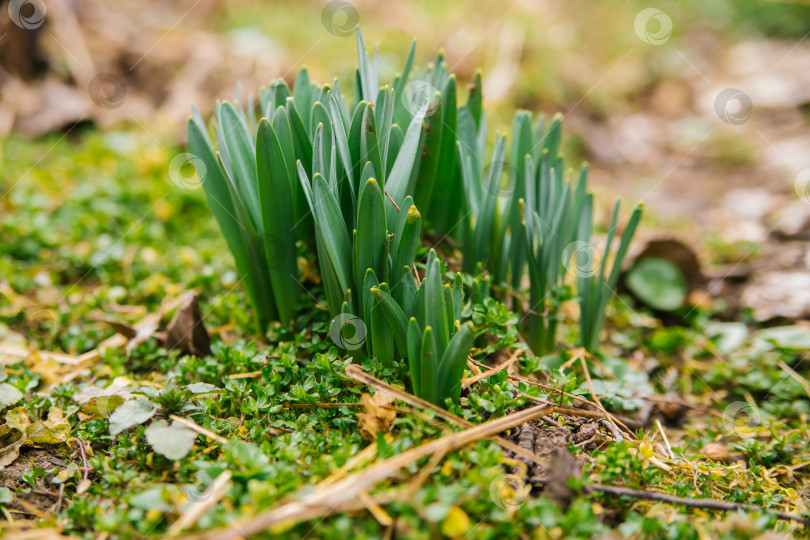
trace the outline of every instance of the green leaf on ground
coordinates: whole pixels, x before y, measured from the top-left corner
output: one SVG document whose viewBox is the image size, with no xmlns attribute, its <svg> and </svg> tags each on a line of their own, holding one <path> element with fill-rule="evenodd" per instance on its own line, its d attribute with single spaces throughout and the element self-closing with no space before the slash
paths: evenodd
<svg viewBox="0 0 810 540">
<path fill-rule="evenodd" d="M 145 431 L 145 436 L 147 441 L 156 452 L 174 461 L 181 459 L 186 456 L 193 446 L 197 436 L 195 432 L 174 421 L 170 426 L 165 420 L 159 420 L 152 423 Z"/>
<path fill-rule="evenodd" d="M 143 399 L 135 399 L 123 404 L 110 415 L 110 435 L 115 436 L 127 429 L 136 425 L 142 424 L 154 416 L 158 410 L 150 401 Z"/>
<path fill-rule="evenodd" d="M 672 311 L 682 306 L 687 296 L 688 288 L 686 280 L 679 268 L 668 260 L 656 257 L 647 257 L 636 263 L 626 276 L 626 283 L 631 292 L 642 302 L 652 308 L 663 311 Z"/>
</svg>

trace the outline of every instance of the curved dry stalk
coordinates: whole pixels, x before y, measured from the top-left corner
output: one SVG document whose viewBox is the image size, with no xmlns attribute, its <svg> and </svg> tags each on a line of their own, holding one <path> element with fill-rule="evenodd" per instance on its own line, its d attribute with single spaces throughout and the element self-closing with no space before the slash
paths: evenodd
<svg viewBox="0 0 810 540">
<path fill-rule="evenodd" d="M 301 500 L 292 501 L 262 513 L 244 522 L 238 522 L 226 528 L 208 531 L 200 534 L 186 537 L 186 540 L 231 540 L 248 536 L 268 529 L 280 523 L 289 524 L 330 514 L 347 502 L 357 500 L 362 492 L 366 492 L 378 483 L 397 474 L 400 469 L 420 459 L 440 453 L 448 453 L 480 440 L 493 437 L 497 434 L 550 413 L 553 407 L 541 405 L 511 414 L 429 442 L 377 463 L 361 471 L 351 474 L 323 489 L 318 489 Z"/>
</svg>

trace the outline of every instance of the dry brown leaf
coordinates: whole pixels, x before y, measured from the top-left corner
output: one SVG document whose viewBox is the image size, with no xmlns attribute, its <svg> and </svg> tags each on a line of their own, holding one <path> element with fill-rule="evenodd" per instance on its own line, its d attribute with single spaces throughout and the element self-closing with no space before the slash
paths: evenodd
<svg viewBox="0 0 810 540">
<path fill-rule="evenodd" d="M 581 468 L 576 459 L 570 452 L 567 447 L 557 447 L 551 454 L 547 480 L 543 491 L 543 495 L 553 501 L 558 503 L 563 508 L 567 508 L 571 501 L 574 495 L 574 491 L 569 487 L 568 482 L 570 478 L 578 478 L 582 475 Z"/>
<path fill-rule="evenodd" d="M 700 454 L 704 455 L 708 458 L 715 461 L 727 461 L 731 459 L 729 451 L 727 447 L 720 443 L 713 442 L 706 445 L 700 450 Z"/>
<path fill-rule="evenodd" d="M 64 417 L 61 409 L 57 407 L 52 407 L 49 411 L 47 420 L 34 422 L 26 428 L 25 432 L 30 442 L 41 444 L 57 444 L 66 442 L 70 431 L 70 423 Z"/>
<path fill-rule="evenodd" d="M 23 432 L 18 429 L 5 425 L 0 425 L 0 466 L 4 467 L 12 463 L 19 455 L 19 449 L 25 441 L 25 436 Z"/>
<path fill-rule="evenodd" d="M 196 295 L 190 295 L 172 319 L 167 328 L 164 346 L 168 349 L 179 349 L 185 353 L 194 355 L 200 358 L 211 355 L 210 338 L 202 320 L 202 316 L 198 300 Z"/>
<path fill-rule="evenodd" d="M 396 412 L 387 406 L 393 402 L 395 398 L 389 394 L 384 392 L 379 391 L 373 395 L 366 393 L 361 394 L 360 402 L 363 407 L 363 411 L 357 413 L 358 423 L 358 428 L 363 438 L 370 441 L 374 441 L 380 433 L 387 433 L 390 429 L 393 421 L 396 417 Z"/>
</svg>

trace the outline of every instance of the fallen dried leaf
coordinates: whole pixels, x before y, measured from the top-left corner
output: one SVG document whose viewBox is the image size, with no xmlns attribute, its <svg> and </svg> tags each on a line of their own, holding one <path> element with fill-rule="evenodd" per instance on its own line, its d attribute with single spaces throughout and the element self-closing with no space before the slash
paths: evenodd
<svg viewBox="0 0 810 540">
<path fill-rule="evenodd" d="M 379 391 L 373 395 L 366 393 L 361 394 L 360 401 L 363 406 L 364 410 L 357 413 L 358 423 L 358 429 L 365 440 L 376 440 L 377 435 L 381 433 L 385 433 L 389 431 L 393 421 L 396 417 L 396 412 L 386 406 L 393 402 L 395 398 L 391 394 Z"/>
<path fill-rule="evenodd" d="M 64 417 L 61 409 L 57 407 L 53 407 L 49 411 L 47 420 L 34 422 L 26 428 L 25 432 L 29 440 L 34 443 L 41 444 L 58 444 L 67 441 L 70 431 L 70 424 Z"/>
<path fill-rule="evenodd" d="M 191 295 L 179 309 L 168 325 L 164 346 L 168 349 L 178 349 L 187 354 L 191 354 L 201 358 L 211 355 L 210 342 L 210 337 L 203 323 L 199 303 L 196 295 Z"/>
<path fill-rule="evenodd" d="M 705 455 L 709 459 L 716 461 L 728 461 L 730 458 L 730 454 L 728 448 L 723 444 L 714 442 L 706 445 L 701 449 L 699 453 Z"/>
</svg>

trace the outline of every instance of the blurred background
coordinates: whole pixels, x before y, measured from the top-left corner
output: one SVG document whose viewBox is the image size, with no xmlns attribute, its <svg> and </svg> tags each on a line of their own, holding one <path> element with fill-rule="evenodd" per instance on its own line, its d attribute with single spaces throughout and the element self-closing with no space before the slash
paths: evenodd
<svg viewBox="0 0 810 540">
<path fill-rule="evenodd" d="M 643 198 L 662 219 L 683 218 L 705 220 L 705 213 L 736 188 L 758 188 L 776 196 L 793 191 L 794 177 L 810 165 L 807 107 L 810 97 L 810 6 L 794 3 L 746 0 L 681 0 L 650 5 L 634 1 L 534 0 L 500 2 L 470 1 L 228 1 L 202 0 L 115 2 L 96 0 L 5 0 L 2 11 L 0 133 L 34 137 L 75 129 L 75 124 L 91 124 L 105 130 L 134 129 L 164 144 L 182 143 L 185 120 L 192 102 L 209 112 L 216 99 L 232 98 L 238 83 L 250 94 L 274 77 L 284 77 L 291 83 L 301 66 L 309 67 L 313 79 L 326 83 L 337 75 L 349 88 L 357 56 L 353 28 L 362 27 L 369 47 L 378 45 L 383 55 L 382 78 L 389 81 L 402 66 L 412 38 L 418 39 L 417 59 L 424 65 L 441 49 L 463 84 L 480 68 L 484 71 L 486 105 L 493 125 L 506 130 L 515 108 L 566 115 L 568 155 L 589 160 L 596 169 L 595 183 L 632 199 Z M 755 231 L 739 231 L 753 240 Z"/>
<path fill-rule="evenodd" d="M 463 90 L 480 67 L 484 75 L 484 98 L 493 139 L 496 128 L 508 132 L 515 109 L 565 115 L 565 150 L 570 162 L 590 161 L 594 188 L 606 202 L 619 195 L 630 205 L 643 198 L 648 207 L 644 235 L 660 229 L 687 239 L 713 263 L 730 265 L 735 272 L 755 255 L 777 254 L 779 269 L 803 269 L 797 286 L 810 285 L 808 246 L 810 207 L 810 4 L 751 0 L 682 0 L 650 4 L 629 0 L 532 0 L 492 2 L 478 0 L 332 1 L 178 0 L 174 1 L 5 0 L 0 11 L 0 133 L 4 135 L 1 208 L 13 213 L 36 193 L 51 192 L 53 205 L 71 196 L 85 180 L 70 176 L 74 160 L 97 160 L 100 151 L 74 152 L 90 144 L 135 161 L 130 168 L 105 175 L 100 166 L 92 181 L 137 182 L 146 177 L 167 180 L 159 189 L 171 190 L 167 165 L 184 147 L 185 122 L 192 102 L 208 115 L 217 99 L 233 99 L 238 84 L 247 95 L 275 77 L 284 77 L 291 86 L 300 67 L 308 66 L 312 79 L 327 84 L 337 75 L 349 90 L 357 57 L 354 28 L 363 29 L 367 46 L 381 49 L 381 80 L 388 81 L 401 69 L 413 37 L 418 40 L 417 65 L 425 65 L 442 49 Z M 164 223 L 181 210 L 158 199 L 150 210 Z M 781 240 L 771 253 L 767 239 Z"/>
</svg>

